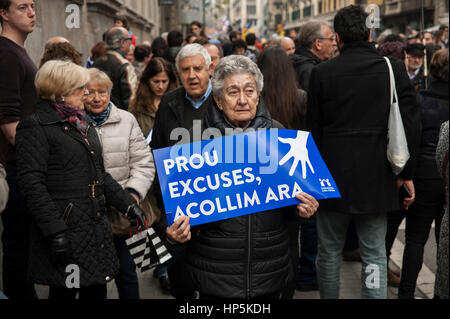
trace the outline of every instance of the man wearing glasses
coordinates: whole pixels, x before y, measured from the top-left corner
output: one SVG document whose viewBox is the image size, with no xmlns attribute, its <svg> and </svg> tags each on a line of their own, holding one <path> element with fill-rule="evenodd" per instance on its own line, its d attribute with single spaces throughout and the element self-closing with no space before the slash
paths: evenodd
<svg viewBox="0 0 450 319">
<path fill-rule="evenodd" d="M 296 50 L 294 56 L 292 57 L 295 70 L 297 74 L 297 80 L 301 89 L 308 91 L 309 89 L 309 80 L 312 68 L 321 62 L 332 58 L 336 49 L 336 41 L 332 30 L 326 22 L 318 21 L 311 21 L 302 26 L 300 30 Z"/>
<path fill-rule="evenodd" d="M 406 45 L 406 50 L 408 61 L 407 69 L 409 77 L 414 88 L 418 91 L 425 89 L 426 78 L 424 74 L 424 65 L 425 45 L 418 43 L 410 44 Z"/>
<path fill-rule="evenodd" d="M 134 95 L 136 91 L 138 83 L 136 74 L 134 68 L 130 62 L 125 59 L 130 47 L 132 39 L 126 29 L 122 27 L 112 27 L 106 34 L 105 40 L 107 51 L 106 55 L 97 59 L 94 64 L 93 67 L 97 68 L 106 73 L 110 78 L 113 83 L 113 87 L 111 93 L 111 100 L 115 105 L 121 109 L 128 110 L 129 102 Z"/>
</svg>

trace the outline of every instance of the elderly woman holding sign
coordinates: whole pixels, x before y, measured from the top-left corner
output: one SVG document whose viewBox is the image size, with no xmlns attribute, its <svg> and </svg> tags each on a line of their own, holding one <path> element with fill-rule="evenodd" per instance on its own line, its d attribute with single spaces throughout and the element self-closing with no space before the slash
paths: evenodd
<svg viewBox="0 0 450 319">
<path fill-rule="evenodd" d="M 292 266 L 288 227 L 288 223 L 298 216 L 308 218 L 315 213 L 319 205 L 313 197 L 302 192 L 295 197 L 302 202 L 296 206 L 296 210 L 290 207 L 232 218 L 212 223 L 191 227 L 187 216 L 180 217 L 166 231 L 169 241 L 187 244 L 187 265 L 189 277 L 193 285 L 200 293 L 200 298 L 281 298 L 283 292 L 293 277 L 295 271 Z M 203 120 L 203 128 L 217 128 L 224 136 L 226 128 L 259 129 L 282 128 L 280 124 L 273 120 L 260 95 L 263 88 L 263 77 L 257 66 L 249 58 L 242 56 L 230 56 L 223 59 L 216 67 L 212 83 L 215 105 L 208 110 Z"/>
</svg>

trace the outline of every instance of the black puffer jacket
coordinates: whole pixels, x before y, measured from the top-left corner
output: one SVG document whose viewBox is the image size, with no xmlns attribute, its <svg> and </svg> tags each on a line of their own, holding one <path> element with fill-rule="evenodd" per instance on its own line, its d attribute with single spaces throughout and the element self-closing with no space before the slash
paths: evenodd
<svg viewBox="0 0 450 319">
<path fill-rule="evenodd" d="M 449 82 L 432 81 L 429 89 L 421 91 L 418 95 L 418 104 L 421 112 L 422 132 L 419 157 L 416 172 L 414 178 L 425 179 L 442 179 L 436 167 L 435 156 L 439 135 L 439 131 L 442 123 L 449 120 L 449 94 L 448 90 L 449 86 Z"/>
<path fill-rule="evenodd" d="M 114 246 L 111 230 L 104 213 L 105 202 L 114 206 L 123 213 L 134 200 L 104 169 L 102 157 L 102 149 L 96 132 L 89 119 L 86 139 L 71 123 L 61 119 L 48 101 L 41 100 L 38 104 L 35 113 L 22 120 L 18 126 L 16 139 L 17 151 L 18 181 L 26 199 L 32 220 L 31 241 L 29 267 L 29 278 L 35 283 L 47 285 L 64 286 L 66 278 L 65 265 L 54 265 L 50 259 L 49 237 L 58 233 L 66 231 L 70 246 L 69 264 L 76 264 L 80 270 L 80 287 L 104 284 L 114 276 L 119 266 Z"/>
<path fill-rule="evenodd" d="M 188 242 L 187 265 L 190 278 L 195 287 L 203 294 L 224 298 L 252 298 L 270 295 L 282 291 L 293 275 L 293 269 L 290 256 L 289 237 L 287 226 L 289 222 L 295 220 L 295 208 L 291 207 L 242 216 L 198 226 L 192 228 L 192 240 Z M 249 128 L 281 128 L 280 124 L 272 120 L 266 107 L 261 98 L 255 119 L 250 124 Z M 204 120 L 204 128 L 211 127 L 219 128 L 223 135 L 226 127 L 232 127 L 225 121 L 223 113 L 214 105 L 209 108 Z"/>
<path fill-rule="evenodd" d="M 309 90 L 309 83 L 312 70 L 315 66 L 321 63 L 321 60 L 309 50 L 305 48 L 298 48 L 293 55 L 290 56 L 295 70 L 298 84 L 300 88 L 308 92 Z"/>
</svg>

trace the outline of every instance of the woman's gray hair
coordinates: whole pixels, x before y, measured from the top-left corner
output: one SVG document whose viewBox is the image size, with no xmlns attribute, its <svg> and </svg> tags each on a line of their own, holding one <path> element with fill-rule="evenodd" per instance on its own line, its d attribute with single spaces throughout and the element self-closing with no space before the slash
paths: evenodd
<svg viewBox="0 0 450 319">
<path fill-rule="evenodd" d="M 301 27 L 298 37 L 298 42 L 299 46 L 304 48 L 311 49 L 316 39 L 320 39 L 324 37 L 323 28 L 322 30 L 322 25 L 328 26 L 329 28 L 329 24 L 323 21 L 320 21 L 314 20 L 309 22 L 308 22 Z"/>
<path fill-rule="evenodd" d="M 177 71 L 181 71 L 179 69 L 179 64 L 182 59 L 200 54 L 204 57 L 206 68 L 209 70 L 211 62 L 211 57 L 206 49 L 201 45 L 197 43 L 192 43 L 194 44 L 189 44 L 182 47 L 182 48 L 179 52 L 176 57 L 175 63 Z"/>
<path fill-rule="evenodd" d="M 88 73 L 90 77 L 89 82 L 89 84 L 94 83 L 99 85 L 103 85 L 107 87 L 109 94 L 111 94 L 111 89 L 112 91 L 113 84 L 108 75 L 104 72 L 96 68 L 88 68 Z"/>
<path fill-rule="evenodd" d="M 214 95 L 221 99 L 222 97 L 222 92 L 225 80 L 228 77 L 237 74 L 242 74 L 242 73 L 251 75 L 254 79 L 256 83 L 256 88 L 258 92 L 262 92 L 264 83 L 262 74 L 257 65 L 249 58 L 245 56 L 239 55 L 230 55 L 223 58 L 215 68 L 214 73 L 212 80 L 212 88 Z"/>
</svg>

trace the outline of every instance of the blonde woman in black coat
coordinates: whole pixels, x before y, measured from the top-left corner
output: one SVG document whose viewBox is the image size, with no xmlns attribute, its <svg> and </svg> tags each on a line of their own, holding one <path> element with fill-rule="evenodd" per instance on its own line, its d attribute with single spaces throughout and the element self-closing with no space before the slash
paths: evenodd
<svg viewBox="0 0 450 319">
<path fill-rule="evenodd" d="M 34 113 L 22 120 L 18 126 L 16 140 L 19 184 L 24 194 L 29 212 L 32 218 L 30 256 L 28 277 L 35 283 L 50 286 L 50 299 L 74 299 L 78 290 L 82 299 L 106 299 L 106 283 L 112 279 L 117 272 L 119 265 L 114 246 L 111 229 L 104 214 L 106 204 L 112 205 L 131 219 L 141 225 L 145 223 L 145 216 L 131 195 L 120 186 L 104 169 L 101 144 L 91 121 L 84 112 L 84 100 L 89 77 L 87 70 L 70 62 L 52 60 L 45 63 L 36 75 L 35 83 L 40 100 Z"/>
</svg>

